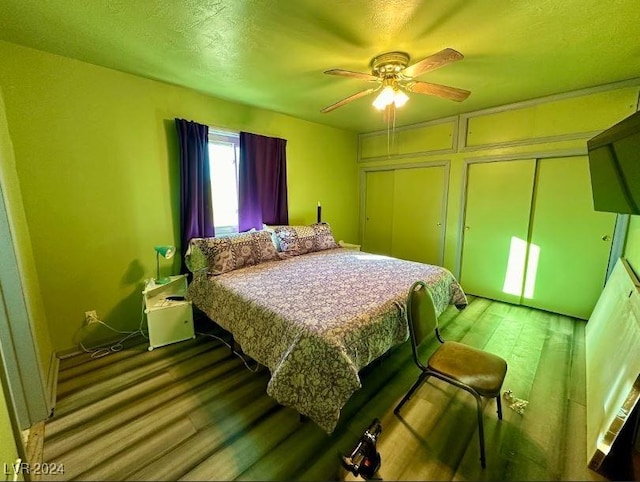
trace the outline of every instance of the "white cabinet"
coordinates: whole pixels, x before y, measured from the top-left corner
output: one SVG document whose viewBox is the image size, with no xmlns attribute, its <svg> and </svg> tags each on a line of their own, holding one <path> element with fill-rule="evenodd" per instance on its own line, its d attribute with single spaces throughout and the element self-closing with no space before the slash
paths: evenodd
<svg viewBox="0 0 640 482">
<path fill-rule="evenodd" d="M 171 276 L 167 284 L 156 284 L 154 279 L 147 280 L 143 294 L 147 319 L 150 349 L 189 339 L 195 337 L 192 310 L 192 302 L 184 299 L 187 288 L 187 275 Z"/>
</svg>

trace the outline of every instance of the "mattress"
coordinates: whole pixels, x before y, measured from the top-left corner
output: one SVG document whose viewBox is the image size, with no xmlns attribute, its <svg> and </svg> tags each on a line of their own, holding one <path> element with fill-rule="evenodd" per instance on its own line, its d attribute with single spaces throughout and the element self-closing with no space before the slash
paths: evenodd
<svg viewBox="0 0 640 482">
<path fill-rule="evenodd" d="M 202 272 L 196 273 L 188 288 L 187 297 L 212 320 L 231 333 L 245 353 L 270 369 L 271 376 L 266 392 L 282 405 L 293 407 L 300 413 L 309 417 L 328 433 L 333 431 L 339 419 L 341 409 L 353 393 L 361 387 L 359 371 L 394 346 L 408 339 L 408 326 L 404 310 L 406 297 L 411 284 L 417 280 L 424 280 L 431 289 L 438 315 L 452 304 L 461 309 L 467 305 L 466 296 L 454 276 L 446 268 L 339 248 L 263 263 L 215 276 Z"/>
</svg>

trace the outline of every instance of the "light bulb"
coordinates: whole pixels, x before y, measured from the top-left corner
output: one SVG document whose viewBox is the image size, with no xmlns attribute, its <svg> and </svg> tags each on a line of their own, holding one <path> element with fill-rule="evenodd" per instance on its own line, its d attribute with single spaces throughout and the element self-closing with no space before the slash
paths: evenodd
<svg viewBox="0 0 640 482">
<path fill-rule="evenodd" d="M 409 98 L 403 91 L 399 90 L 395 91 L 393 102 L 394 102 L 396 107 L 401 107 L 407 102 Z"/>
<path fill-rule="evenodd" d="M 385 86 L 383 89 L 373 102 L 374 107 L 379 110 L 383 110 L 385 107 L 393 102 L 395 97 L 395 93 L 394 89 L 390 86 Z"/>
</svg>

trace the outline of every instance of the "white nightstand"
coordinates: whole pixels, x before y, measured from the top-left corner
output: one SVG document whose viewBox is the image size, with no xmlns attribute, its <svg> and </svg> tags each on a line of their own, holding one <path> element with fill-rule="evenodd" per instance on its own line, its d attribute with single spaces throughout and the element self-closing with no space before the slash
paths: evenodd
<svg viewBox="0 0 640 482">
<path fill-rule="evenodd" d="M 192 303 L 184 299 L 187 288 L 187 280 L 186 275 L 170 276 L 168 284 L 156 284 L 154 279 L 147 280 L 143 292 L 148 327 L 149 341 L 150 345 L 148 349 L 152 350 L 157 347 L 189 339 L 195 337 L 193 322 Z M 174 300 L 169 297 L 183 298 Z"/>
<path fill-rule="evenodd" d="M 340 246 L 346 249 L 358 251 L 360 251 L 361 245 L 353 244 L 344 242 L 343 240 L 340 240 L 338 243 Z"/>
</svg>

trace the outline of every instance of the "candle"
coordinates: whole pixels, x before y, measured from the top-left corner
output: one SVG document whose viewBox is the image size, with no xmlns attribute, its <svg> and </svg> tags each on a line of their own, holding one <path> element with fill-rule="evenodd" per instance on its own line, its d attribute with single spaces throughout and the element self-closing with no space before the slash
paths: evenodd
<svg viewBox="0 0 640 482">
<path fill-rule="evenodd" d="M 317 223 L 321 223 L 321 205 L 320 201 L 318 201 L 317 206 Z"/>
</svg>

